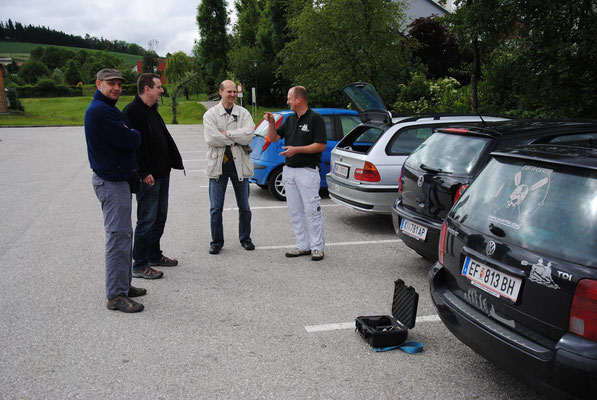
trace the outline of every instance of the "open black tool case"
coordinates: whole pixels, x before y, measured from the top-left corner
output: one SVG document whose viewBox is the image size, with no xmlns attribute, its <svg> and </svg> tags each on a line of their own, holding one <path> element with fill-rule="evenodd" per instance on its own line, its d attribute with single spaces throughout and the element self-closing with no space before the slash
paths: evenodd
<svg viewBox="0 0 597 400">
<path fill-rule="evenodd" d="M 399 278 L 395 283 L 394 295 L 392 305 L 392 315 L 370 316 L 360 316 L 355 320 L 356 329 L 365 340 L 374 348 L 382 348 L 394 346 L 398 346 L 406 340 L 408 336 L 408 329 L 412 329 L 415 325 L 418 302 L 418 294 L 412 287 L 404 285 L 406 284 Z"/>
</svg>

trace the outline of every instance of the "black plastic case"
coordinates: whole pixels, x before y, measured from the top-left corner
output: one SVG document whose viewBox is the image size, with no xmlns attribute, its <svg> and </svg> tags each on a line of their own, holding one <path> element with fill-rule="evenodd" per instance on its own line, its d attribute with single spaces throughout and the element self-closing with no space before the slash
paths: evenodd
<svg viewBox="0 0 597 400">
<path fill-rule="evenodd" d="M 414 288 L 405 285 L 404 281 L 398 278 L 395 283 L 394 295 L 392 305 L 392 316 L 387 315 L 375 316 L 361 316 L 355 319 L 356 329 L 365 340 L 374 348 L 382 348 L 394 346 L 398 346 L 406 340 L 408 336 L 408 329 L 412 329 L 415 325 L 418 302 L 418 295 Z"/>
</svg>

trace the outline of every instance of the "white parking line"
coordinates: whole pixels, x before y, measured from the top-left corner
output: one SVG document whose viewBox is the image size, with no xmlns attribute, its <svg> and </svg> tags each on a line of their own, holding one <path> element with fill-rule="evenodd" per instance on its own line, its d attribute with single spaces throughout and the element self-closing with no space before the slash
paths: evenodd
<svg viewBox="0 0 597 400">
<path fill-rule="evenodd" d="M 355 329 L 355 322 L 345 322 L 343 323 L 337 323 L 329 324 L 315 325 L 305 326 L 306 331 L 310 333 L 317 332 L 336 330 L 349 329 Z M 437 322 L 442 321 L 437 314 L 433 314 L 435 315 L 421 316 L 416 318 L 416 323 L 429 322 Z"/>
<path fill-rule="evenodd" d="M 339 246 L 360 245 L 385 244 L 383 243 L 402 243 L 402 239 L 392 239 L 388 240 L 364 241 L 345 242 L 341 242 L 331 243 L 326 242 L 325 245 L 327 247 Z M 283 249 L 292 248 L 294 245 L 283 245 L 279 246 L 257 246 L 256 249 L 264 250 L 279 249 Z"/>
<path fill-rule="evenodd" d="M 252 211 L 253 210 L 257 210 L 278 209 L 285 209 L 288 207 L 285 205 L 282 205 L 278 206 L 264 206 L 250 207 Z M 328 205 L 321 205 L 322 208 L 335 207 L 339 207 L 342 205 L 338 204 L 330 204 Z M 238 211 L 238 207 L 232 207 L 230 208 L 224 208 L 223 211 Z"/>
</svg>

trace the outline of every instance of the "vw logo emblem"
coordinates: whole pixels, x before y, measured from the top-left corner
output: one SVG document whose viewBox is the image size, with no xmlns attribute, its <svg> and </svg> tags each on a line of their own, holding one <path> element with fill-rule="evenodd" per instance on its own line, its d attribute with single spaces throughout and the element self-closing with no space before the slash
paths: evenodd
<svg viewBox="0 0 597 400">
<path fill-rule="evenodd" d="M 496 243 L 493 241 L 489 241 L 486 246 L 486 253 L 488 256 L 492 256 L 494 253 L 496 249 Z"/>
<path fill-rule="evenodd" d="M 417 186 L 421 188 L 423 186 L 424 180 L 424 176 L 420 176 L 417 181 Z"/>
</svg>

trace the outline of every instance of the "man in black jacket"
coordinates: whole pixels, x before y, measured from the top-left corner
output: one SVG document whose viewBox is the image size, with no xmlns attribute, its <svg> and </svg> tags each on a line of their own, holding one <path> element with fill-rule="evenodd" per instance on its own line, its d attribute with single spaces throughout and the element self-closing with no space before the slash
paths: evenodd
<svg viewBox="0 0 597 400">
<path fill-rule="evenodd" d="M 133 277 L 149 279 L 160 279 L 164 274 L 151 266 L 176 266 L 179 261 L 164 256 L 160 247 L 160 240 L 163 234 L 167 217 L 169 189 L 170 168 L 183 169 L 182 158 L 163 120 L 157 110 L 157 104 L 163 91 L 159 75 L 150 73 L 145 73 L 139 76 L 137 85 L 138 93 L 134 100 L 123 109 L 123 113 L 128 119 L 133 127 L 141 132 L 141 145 L 137 152 L 137 159 L 139 166 L 139 174 L 143 182 L 141 190 L 136 194 L 137 204 L 137 222 L 134 234 L 133 259 Z"/>
</svg>

